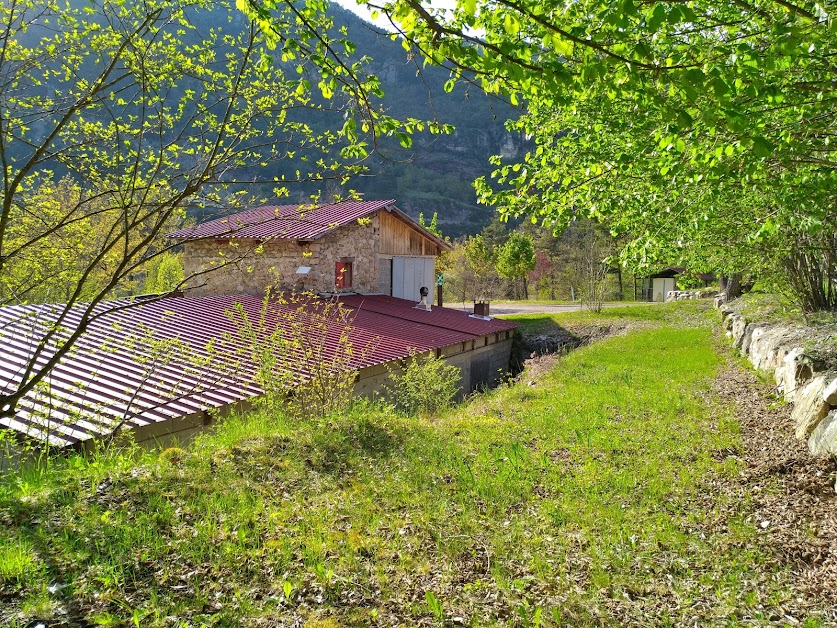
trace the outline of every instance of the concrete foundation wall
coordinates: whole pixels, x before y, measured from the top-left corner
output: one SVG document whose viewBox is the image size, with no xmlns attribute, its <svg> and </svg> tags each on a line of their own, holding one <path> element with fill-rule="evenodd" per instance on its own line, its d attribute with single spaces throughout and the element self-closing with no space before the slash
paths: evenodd
<svg viewBox="0 0 837 628">
<path fill-rule="evenodd" d="M 435 353 L 447 363 L 460 369 L 459 387 L 463 396 L 475 390 L 498 385 L 509 369 L 512 344 L 511 332 L 502 332 L 481 337 L 475 340 L 448 346 Z M 371 397 L 378 393 L 382 393 L 389 378 L 389 371 L 385 365 L 378 365 L 361 371 L 354 386 L 354 391 L 357 396 Z M 399 372 L 398 361 L 394 361 L 388 364 L 393 371 Z"/>
<path fill-rule="evenodd" d="M 509 333 L 508 339 L 505 332 L 480 338 L 476 340 L 464 343 L 459 343 L 445 349 L 442 356 L 446 363 L 456 366 L 461 370 L 460 386 L 465 394 L 484 388 L 496 386 L 508 371 L 511 354 L 512 341 Z M 494 336 L 503 336 L 496 340 Z M 466 345 L 463 351 L 462 344 Z"/>
<path fill-rule="evenodd" d="M 354 385 L 354 395 L 360 397 L 372 398 L 376 393 L 383 394 L 385 385 L 389 378 L 389 370 L 383 365 L 376 365 L 360 371 Z M 394 366 L 390 362 L 390 367 Z"/>
<path fill-rule="evenodd" d="M 204 431 L 216 421 L 219 416 L 224 417 L 234 413 L 246 412 L 253 408 L 253 403 L 249 401 L 242 401 L 222 407 L 211 412 L 199 412 L 175 419 L 158 423 L 154 423 L 131 430 L 131 437 L 135 443 L 148 447 L 154 447 L 162 449 L 173 446 L 185 446 L 198 434 Z"/>
<path fill-rule="evenodd" d="M 212 419 L 208 414 L 197 413 L 188 416 L 159 423 L 152 424 L 133 430 L 133 438 L 137 444 L 150 447 L 166 448 L 172 446 L 182 446 L 188 443 L 192 438 L 212 424 Z"/>
</svg>

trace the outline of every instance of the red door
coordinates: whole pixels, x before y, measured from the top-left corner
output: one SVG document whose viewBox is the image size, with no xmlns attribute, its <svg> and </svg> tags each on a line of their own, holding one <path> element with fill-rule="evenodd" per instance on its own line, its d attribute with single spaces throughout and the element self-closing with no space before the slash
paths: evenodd
<svg viewBox="0 0 837 628">
<path fill-rule="evenodd" d="M 339 289 L 352 288 L 352 262 L 336 262 L 335 267 L 335 287 Z"/>
</svg>

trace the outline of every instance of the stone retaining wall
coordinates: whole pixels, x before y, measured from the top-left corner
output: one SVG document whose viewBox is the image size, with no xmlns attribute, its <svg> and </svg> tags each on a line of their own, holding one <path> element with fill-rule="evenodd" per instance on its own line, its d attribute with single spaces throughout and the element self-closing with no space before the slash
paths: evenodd
<svg viewBox="0 0 837 628">
<path fill-rule="evenodd" d="M 748 358 L 755 368 L 772 374 L 778 391 L 786 401 L 793 403 L 792 417 L 795 423 L 797 438 L 807 440 L 809 449 L 814 455 L 837 454 L 837 372 L 826 367 L 822 361 L 814 358 L 806 348 L 810 346 L 813 339 L 811 329 L 800 326 L 781 324 L 775 325 L 749 322 L 744 316 L 722 303 L 716 303 L 720 308 L 727 337 L 731 338 L 735 346 Z"/>
<path fill-rule="evenodd" d="M 666 295 L 666 302 L 670 302 L 684 300 L 689 300 L 702 299 L 715 296 L 717 294 L 717 290 L 713 289 L 703 289 L 701 290 L 676 290 L 668 291 Z"/>
</svg>

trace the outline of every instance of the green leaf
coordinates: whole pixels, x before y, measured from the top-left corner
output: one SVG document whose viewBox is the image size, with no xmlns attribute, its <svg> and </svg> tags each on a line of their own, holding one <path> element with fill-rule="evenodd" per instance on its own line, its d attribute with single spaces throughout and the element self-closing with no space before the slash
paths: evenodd
<svg viewBox="0 0 837 628">
<path fill-rule="evenodd" d="M 504 17 L 504 29 L 509 35 L 516 36 L 520 30 L 519 23 L 515 16 L 510 13 L 506 13 Z"/>
<path fill-rule="evenodd" d="M 572 41 L 566 40 L 560 37 L 552 37 L 553 50 L 557 53 L 563 57 L 569 57 L 572 55 L 574 48 L 574 44 Z"/>
<path fill-rule="evenodd" d="M 701 69 L 693 68 L 686 71 L 684 75 L 684 79 L 692 86 L 698 88 L 703 86 L 705 80 L 705 76 Z"/>
<path fill-rule="evenodd" d="M 694 121 L 692 117 L 685 109 L 681 109 L 677 116 L 677 124 L 680 129 L 685 130 L 691 128 L 694 123 Z"/>
<path fill-rule="evenodd" d="M 663 4 L 656 4 L 651 13 L 650 17 L 647 18 L 646 22 L 648 30 L 652 33 L 658 31 L 661 25 L 666 21 L 667 13 L 667 7 Z"/>
<path fill-rule="evenodd" d="M 753 138 L 753 151 L 755 155 L 761 158 L 766 158 L 771 156 L 775 149 L 775 146 L 765 138 L 758 136 Z"/>
<path fill-rule="evenodd" d="M 396 132 L 395 134 L 399 141 L 400 145 L 404 148 L 411 148 L 413 141 L 410 135 L 402 132 Z"/>
</svg>

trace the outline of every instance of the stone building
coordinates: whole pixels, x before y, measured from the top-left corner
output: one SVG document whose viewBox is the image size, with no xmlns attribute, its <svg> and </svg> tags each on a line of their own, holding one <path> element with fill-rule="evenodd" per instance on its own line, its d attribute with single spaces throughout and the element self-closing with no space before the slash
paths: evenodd
<svg viewBox="0 0 837 628">
<path fill-rule="evenodd" d="M 199 296 L 214 294 L 263 294 L 266 288 L 336 292 L 375 293 L 416 300 L 421 286 L 433 287 L 435 258 L 450 246 L 395 207 L 393 200 L 377 201 L 349 201 L 321 206 L 289 205 L 260 207 L 175 232 L 168 236 L 184 244 L 184 264 L 187 277 L 194 276 L 189 285 L 189 294 Z"/>
</svg>

